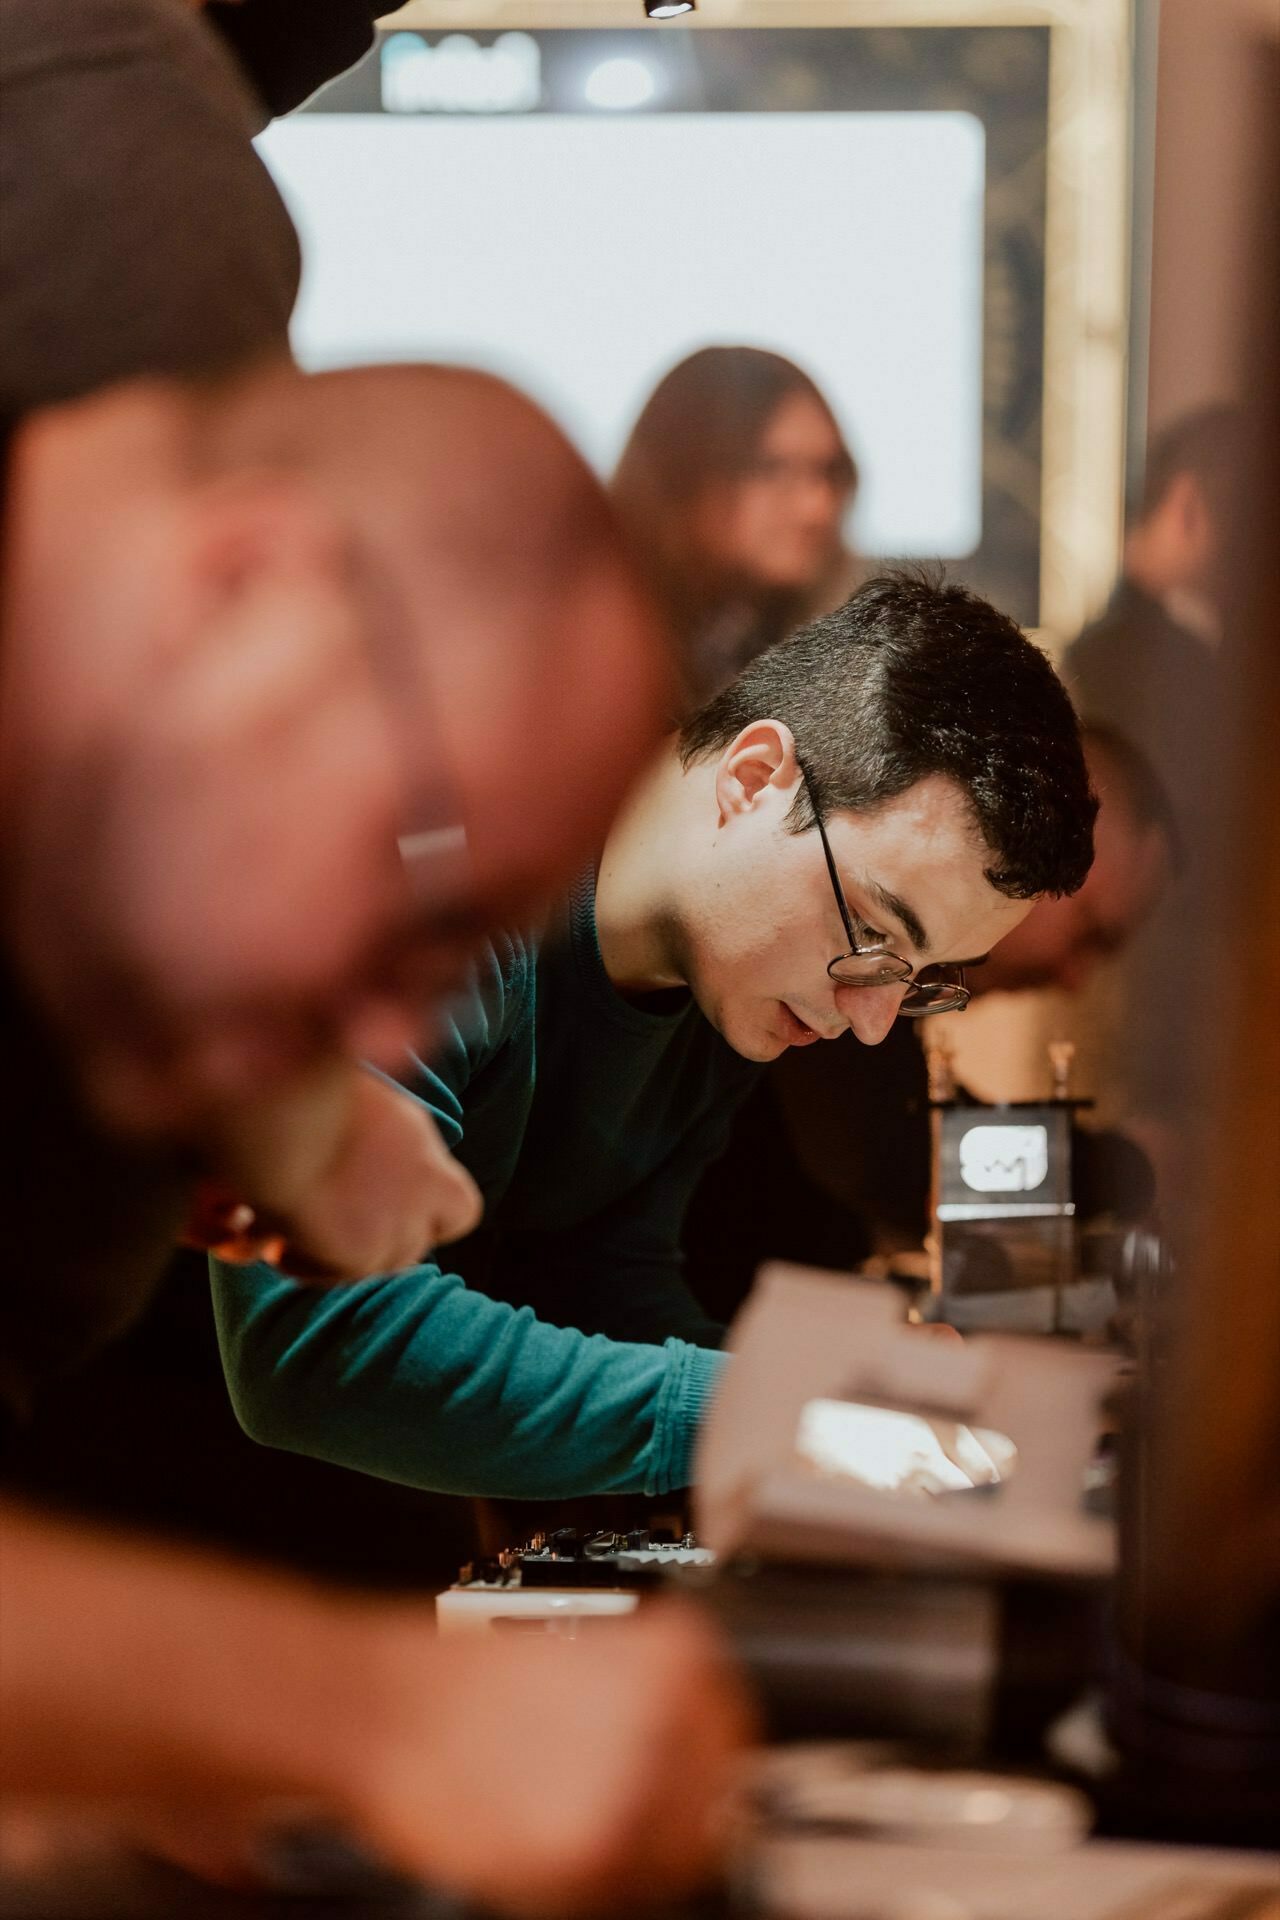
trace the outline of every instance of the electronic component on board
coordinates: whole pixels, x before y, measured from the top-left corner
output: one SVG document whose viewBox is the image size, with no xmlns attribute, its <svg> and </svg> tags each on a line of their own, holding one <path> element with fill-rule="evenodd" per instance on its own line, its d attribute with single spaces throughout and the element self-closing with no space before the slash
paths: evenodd
<svg viewBox="0 0 1280 1920">
<path fill-rule="evenodd" d="M 528 1631 L 573 1633 L 577 1619 L 632 1612 L 643 1594 L 675 1576 L 686 1578 L 711 1568 L 716 1556 L 690 1533 L 681 1536 L 662 1528 L 588 1532 L 569 1526 L 534 1535 L 526 1545 L 475 1559 L 461 1567 L 456 1584 L 437 1599 L 437 1617 L 441 1632 L 457 1632 L 482 1627 L 522 1627 Z"/>
</svg>

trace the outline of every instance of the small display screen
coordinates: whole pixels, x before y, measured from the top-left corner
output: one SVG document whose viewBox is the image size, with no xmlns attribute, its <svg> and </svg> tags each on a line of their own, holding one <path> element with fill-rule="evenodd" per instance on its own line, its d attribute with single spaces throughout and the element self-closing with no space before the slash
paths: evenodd
<svg viewBox="0 0 1280 1920">
<path fill-rule="evenodd" d="M 1049 1169 L 1048 1132 L 1043 1124 L 1026 1125 L 975 1125 L 963 1135 L 959 1148 L 960 1173 L 965 1186 L 978 1194 L 1031 1192 L 1043 1185 Z"/>
</svg>

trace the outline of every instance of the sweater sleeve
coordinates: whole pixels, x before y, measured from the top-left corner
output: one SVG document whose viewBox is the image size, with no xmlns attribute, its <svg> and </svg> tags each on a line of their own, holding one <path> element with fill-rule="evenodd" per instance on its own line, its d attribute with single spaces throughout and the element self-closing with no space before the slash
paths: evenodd
<svg viewBox="0 0 1280 1920">
<path fill-rule="evenodd" d="M 722 1356 L 674 1339 L 657 1346 L 624 1344 L 543 1323 L 527 1308 L 514 1308 L 470 1290 L 459 1276 L 430 1264 L 321 1294 L 265 1268 L 220 1268 L 215 1275 L 215 1314 L 233 1405 L 244 1428 L 259 1442 L 313 1455 L 405 1484 L 460 1494 L 537 1499 L 629 1490 L 658 1494 L 688 1483 L 693 1439 L 723 1361 Z"/>
<path fill-rule="evenodd" d="M 688 1483 L 693 1440 L 723 1357 L 676 1338 L 641 1346 L 540 1321 L 531 1308 L 489 1299 L 436 1261 L 327 1292 L 302 1286 L 266 1266 L 240 1268 L 214 1263 L 214 1312 L 231 1397 L 240 1422 L 254 1439 L 412 1485 L 460 1494 L 537 1498 L 626 1491 L 660 1494 Z M 451 1147 L 463 1144 L 466 1087 L 483 1071 L 490 1086 L 520 1016 L 521 980 L 494 968 L 453 1025 L 433 1069 L 423 1073 L 420 1092 Z M 511 1086 L 511 1105 L 518 1107 L 520 1087 Z"/>
</svg>

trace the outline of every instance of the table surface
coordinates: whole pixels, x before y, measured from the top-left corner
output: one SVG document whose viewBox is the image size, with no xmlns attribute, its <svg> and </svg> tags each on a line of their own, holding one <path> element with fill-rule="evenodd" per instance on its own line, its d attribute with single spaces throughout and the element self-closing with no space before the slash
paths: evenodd
<svg viewBox="0 0 1280 1920">
<path fill-rule="evenodd" d="M 601 1920 L 918 1920 L 1078 1920 L 1195 1920 L 1277 1920 L 1280 1906 L 1280 1855 L 1097 1841 L 1063 1852 L 999 1856 L 970 1849 L 916 1847 L 849 1836 L 790 1833 L 765 1837 L 742 1864 L 735 1887 L 683 1902 L 665 1902 L 650 1889 L 621 1887 Z M 56 1849 L 24 1871 L 0 1869 L 0 1915 L 5 1920 L 265 1920 L 487 1920 L 479 1910 L 444 1894 L 396 1882 L 331 1842 L 315 1839 L 298 1847 L 288 1865 L 294 1883 L 289 1890 L 248 1895 L 212 1888 L 159 1864 L 77 1846 Z"/>
</svg>

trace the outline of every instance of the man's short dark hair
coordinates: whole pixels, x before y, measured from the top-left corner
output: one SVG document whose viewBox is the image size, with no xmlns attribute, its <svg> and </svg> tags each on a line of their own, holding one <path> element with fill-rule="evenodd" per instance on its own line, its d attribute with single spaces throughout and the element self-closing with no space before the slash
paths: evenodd
<svg viewBox="0 0 1280 1920">
<path fill-rule="evenodd" d="M 841 608 L 801 629 L 755 659 L 738 679 L 698 710 L 683 726 L 680 742 L 684 765 L 716 755 L 753 721 L 770 718 L 789 726 L 815 799 L 824 812 L 870 812 L 933 774 L 952 778 L 967 796 L 978 832 L 993 858 L 985 876 L 1000 893 L 1019 899 L 1075 893 L 1091 868 L 1097 799 L 1091 791 L 1074 709 L 1051 664 L 1011 619 L 965 588 L 909 571 L 868 580 Z M 786 824 L 796 833 L 813 826 L 813 811 L 802 787 Z"/>
</svg>

